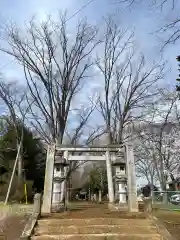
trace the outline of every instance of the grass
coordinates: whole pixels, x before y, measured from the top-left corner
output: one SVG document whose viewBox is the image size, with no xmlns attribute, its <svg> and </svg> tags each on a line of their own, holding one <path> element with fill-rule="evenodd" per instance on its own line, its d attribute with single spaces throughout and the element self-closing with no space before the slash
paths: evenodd
<svg viewBox="0 0 180 240">
<path fill-rule="evenodd" d="M 154 203 L 153 206 L 153 208 L 158 209 L 165 210 L 169 210 L 180 211 L 180 205 L 168 204 L 158 203 Z"/>
<path fill-rule="evenodd" d="M 178 211 L 160 210 L 156 210 L 158 211 L 154 211 L 153 214 L 155 216 L 164 224 L 167 229 L 176 240 L 180 239 L 180 212 Z"/>
<path fill-rule="evenodd" d="M 4 203 L 0 203 L 0 209 L 1 213 L 4 212 L 2 213 L 13 214 L 22 214 L 31 213 L 33 208 L 33 205 L 31 204 L 16 204 L 18 203 L 4 205 Z"/>
</svg>

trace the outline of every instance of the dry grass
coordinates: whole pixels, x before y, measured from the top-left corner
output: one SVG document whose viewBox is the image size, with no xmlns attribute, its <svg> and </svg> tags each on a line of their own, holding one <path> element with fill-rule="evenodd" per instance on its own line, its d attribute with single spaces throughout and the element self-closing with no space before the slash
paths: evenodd
<svg viewBox="0 0 180 240">
<path fill-rule="evenodd" d="M 167 211 L 163 210 L 159 210 L 155 212 L 154 211 L 154 215 L 164 224 L 167 229 L 175 239 L 179 240 L 180 238 L 180 212 L 174 211 Z"/>
</svg>

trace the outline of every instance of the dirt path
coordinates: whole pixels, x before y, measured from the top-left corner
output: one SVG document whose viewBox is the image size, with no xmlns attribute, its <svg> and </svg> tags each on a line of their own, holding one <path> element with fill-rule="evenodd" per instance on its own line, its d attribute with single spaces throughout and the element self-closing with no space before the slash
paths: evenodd
<svg viewBox="0 0 180 240">
<path fill-rule="evenodd" d="M 81 203 L 75 203 L 71 205 L 69 210 L 68 211 L 63 213 L 59 213 L 44 215 L 41 216 L 42 220 L 44 218 L 87 218 L 98 218 L 96 217 L 103 218 L 117 218 L 115 217 L 122 218 L 146 218 L 146 214 L 142 213 L 130 213 L 122 211 L 123 212 L 113 211 L 113 212 L 108 209 L 108 204 L 92 204 L 80 202 Z"/>
<path fill-rule="evenodd" d="M 19 240 L 22 232 L 27 221 L 28 217 L 26 216 L 14 215 L 16 216 L 8 216 L 3 219 L 0 220 L 0 240 Z"/>
</svg>

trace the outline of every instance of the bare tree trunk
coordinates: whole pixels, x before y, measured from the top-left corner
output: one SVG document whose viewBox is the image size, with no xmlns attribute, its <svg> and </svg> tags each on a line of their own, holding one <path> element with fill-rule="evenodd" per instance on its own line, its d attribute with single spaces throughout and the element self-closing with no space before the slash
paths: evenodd
<svg viewBox="0 0 180 240">
<path fill-rule="evenodd" d="M 21 147 L 20 153 L 18 159 L 18 168 L 17 166 L 18 172 L 18 184 L 16 185 L 20 186 L 18 185 L 22 183 L 23 175 L 22 171 L 23 167 L 23 144 Z M 18 142 L 17 147 L 18 150 L 20 145 L 20 144 Z"/>
</svg>

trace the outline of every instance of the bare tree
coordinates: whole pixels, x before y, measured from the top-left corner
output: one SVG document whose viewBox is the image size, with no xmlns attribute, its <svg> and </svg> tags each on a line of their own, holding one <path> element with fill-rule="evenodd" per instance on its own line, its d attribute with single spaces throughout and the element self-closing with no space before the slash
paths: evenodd
<svg viewBox="0 0 180 240">
<path fill-rule="evenodd" d="M 13 127 L 15 131 L 16 137 L 16 149 L 6 149 L 9 150 L 16 150 L 17 154 L 13 169 L 13 170 L 10 181 L 6 198 L 5 203 L 6 205 L 8 200 L 11 188 L 12 182 L 13 181 L 16 168 L 18 169 L 18 175 L 17 188 L 16 194 L 20 195 L 19 194 L 19 191 L 22 186 L 22 182 L 23 156 L 23 147 L 24 131 L 24 127 L 25 119 L 29 109 L 30 105 L 28 107 L 25 103 L 25 99 L 26 95 L 25 88 L 16 82 L 9 82 L 6 80 L 1 76 L 0 83 L 0 98 L 3 103 L 4 106 L 7 111 L 7 115 L 5 116 L 8 127 L 9 126 Z M 20 125 L 22 126 L 20 130 Z"/>
<path fill-rule="evenodd" d="M 109 143 L 121 143 L 126 139 L 123 139 L 123 132 L 127 125 L 133 121 L 142 119 L 146 116 L 147 112 L 146 110 L 149 105 L 150 107 L 155 100 L 158 93 L 155 89 L 156 84 L 158 80 L 163 78 L 163 65 L 155 64 L 148 69 L 145 64 L 145 60 L 143 56 L 138 59 L 138 63 L 136 63 L 137 59 L 135 59 L 133 45 L 133 33 L 127 29 L 123 30 L 111 18 L 106 21 L 106 28 L 104 44 L 103 55 L 98 57 L 97 64 L 102 76 L 103 88 L 103 95 L 99 99 L 100 114 L 102 114 L 106 127 L 109 139 Z"/>
<path fill-rule="evenodd" d="M 179 166 L 179 150 L 177 146 L 177 142 L 179 137 L 177 134 L 179 130 L 174 125 L 168 134 L 166 131 L 167 128 L 163 130 L 163 135 L 162 132 L 161 125 L 159 125 L 156 133 L 152 133 L 148 132 L 143 136 L 143 141 L 139 139 L 139 149 L 141 146 L 141 151 L 137 148 L 139 154 L 136 162 L 137 170 L 138 172 L 149 180 L 149 177 L 152 177 L 150 182 L 153 183 L 153 180 L 157 179 L 159 182 L 163 191 L 166 191 L 167 175 L 174 183 L 175 175 Z M 170 123 L 167 123 L 166 127 L 170 127 Z"/>
<path fill-rule="evenodd" d="M 162 39 L 163 41 L 163 48 L 168 44 L 173 44 L 177 42 L 180 38 L 180 17 L 179 12 L 178 12 L 180 8 L 179 1 L 173 0 L 153 0 L 149 1 L 143 0 L 119 0 L 114 2 L 118 3 L 125 4 L 129 7 L 133 7 L 135 5 L 133 4 L 142 3 L 147 3 L 147 5 L 154 9 L 154 8 L 158 8 L 161 9 L 162 14 L 165 7 L 168 7 L 170 11 L 173 10 L 178 10 L 177 13 L 174 13 L 173 11 L 173 19 L 169 21 L 165 20 L 166 24 L 164 24 L 161 28 L 157 30 L 157 33 L 161 33 L 165 34 Z"/>
<path fill-rule="evenodd" d="M 77 94 L 83 87 L 87 78 L 90 77 L 89 73 L 92 62 L 90 55 L 98 43 L 96 39 L 97 29 L 89 25 L 86 21 L 82 21 L 77 25 L 76 32 L 71 36 L 67 29 L 67 20 L 64 15 L 60 15 L 58 22 L 53 22 L 50 18 L 39 26 L 33 18 L 26 27 L 26 31 L 25 33 L 12 25 L 6 28 L 7 39 L 10 47 L 10 49 L 1 49 L 1 50 L 14 57 L 23 67 L 29 91 L 29 96 L 26 100 L 32 102 L 31 111 L 32 125 L 47 143 L 57 142 L 55 143 L 62 144 L 64 133 L 66 128 L 68 117 L 71 111 L 71 104 Z"/>
<path fill-rule="evenodd" d="M 140 138 L 137 140 L 137 144 L 135 148 L 135 160 L 137 176 L 147 180 L 147 182 L 153 186 L 157 178 L 156 170 L 154 162 L 155 154 L 153 150 L 153 148 L 151 148 L 151 142 L 147 139 L 145 140 L 144 138 Z"/>
<path fill-rule="evenodd" d="M 53 22 L 50 18 L 39 26 L 33 18 L 26 27 L 26 32 L 20 31 L 17 26 L 10 25 L 6 30 L 6 35 L 11 49 L 0 49 L 13 57 L 22 65 L 27 83 L 28 93 L 26 100 L 30 107 L 30 113 L 28 117 L 32 125 L 43 139 L 49 144 L 55 143 L 62 144 L 65 133 L 68 133 L 68 120 L 74 108 L 72 106 L 77 99 L 79 104 L 78 94 L 83 88 L 87 79 L 90 78 L 90 69 L 93 64 L 91 57 L 92 52 L 98 43 L 96 38 L 97 32 L 97 28 L 89 25 L 86 21 L 82 21 L 77 25 L 76 32 L 71 36 L 67 29 L 67 20 L 65 15 L 60 15 L 58 22 Z M 95 107 L 93 106 L 87 111 L 79 111 L 78 106 L 75 114 L 79 114 L 80 119 L 74 131 L 70 140 L 70 144 L 76 144 L 83 133 L 83 129 Z M 74 170 L 80 166 L 76 163 L 72 163 L 68 169 L 66 180 Z M 76 117 L 71 121 L 78 121 Z"/>
<path fill-rule="evenodd" d="M 175 103 L 177 99 L 177 94 L 173 94 L 166 91 L 165 94 L 163 91 L 164 103 L 168 104 L 167 107 L 168 107 L 166 111 L 159 110 L 158 113 L 160 115 L 162 111 L 162 114 L 163 120 L 161 124 L 159 133 L 154 135 L 155 145 L 159 156 L 158 163 L 156 160 L 156 165 L 157 171 L 159 168 L 159 180 L 164 191 L 166 188 L 166 177 L 165 170 L 169 172 L 172 180 L 174 179 L 173 175 L 173 171 L 177 168 L 177 164 L 179 160 L 178 158 L 177 160 L 177 151 L 174 155 L 174 148 L 176 148 L 177 150 L 176 143 L 177 139 L 178 139 L 177 135 L 179 132 L 177 128 L 177 124 L 175 120 L 173 127 L 172 125 L 172 129 L 168 129 L 168 125 Z"/>
<path fill-rule="evenodd" d="M 162 8 L 167 4 L 170 6 L 171 6 L 172 10 L 175 6 L 176 0 L 153 0 L 147 3 L 150 4 L 151 4 L 156 6 Z M 145 0 L 117 0 L 119 1 L 115 1 L 119 3 L 124 3 L 128 5 L 129 6 L 131 6 L 136 3 L 145 2 Z"/>
<path fill-rule="evenodd" d="M 160 120 L 156 119 L 155 117 L 155 121 L 159 121 L 159 123 L 152 123 L 146 131 L 141 132 L 137 141 L 137 146 L 136 150 L 137 158 L 136 165 L 139 172 L 145 176 L 146 169 L 149 176 L 151 171 L 158 180 L 160 184 L 163 191 L 166 191 L 167 174 L 173 182 L 175 178 L 174 174 L 176 174 L 179 167 L 179 150 L 178 146 L 179 138 L 179 126 L 175 118 L 172 122 L 172 120 L 175 103 L 177 100 L 177 94 L 171 94 L 166 92 L 162 93 L 165 94 L 161 100 L 164 100 L 162 104 L 166 107 L 164 109 L 161 102 L 157 109 L 157 114 Z"/>
<path fill-rule="evenodd" d="M 9 125 L 13 125 L 14 129 L 15 129 L 17 145 L 17 151 L 20 146 L 21 146 L 21 150 L 18 159 L 18 181 L 21 182 L 22 178 L 22 150 L 23 133 L 24 132 L 19 132 L 18 128 L 19 126 L 19 122 L 24 123 L 28 109 L 24 102 L 25 98 L 25 89 L 16 82 L 9 82 L 9 83 L 1 77 L 0 82 L 0 98 L 3 102 L 5 107 L 8 111 L 6 117 L 6 119 Z M 23 131 L 23 127 L 22 130 Z"/>
<path fill-rule="evenodd" d="M 89 139 L 81 139 L 81 137 L 85 135 L 84 130 L 85 132 L 85 126 L 86 126 L 91 115 L 95 108 L 95 106 L 91 106 L 91 107 L 84 109 L 84 108 L 79 110 L 79 112 L 78 119 L 75 119 L 79 122 L 77 124 L 70 132 L 66 131 L 66 144 L 75 145 L 81 144 L 82 145 L 86 144 L 88 140 L 88 144 L 90 142 Z M 84 162 L 78 161 L 71 161 L 69 167 L 68 166 L 67 179 L 68 179 L 73 171 L 74 171 L 86 162 L 82 161 Z M 71 124 L 71 121 L 70 122 Z"/>
</svg>

